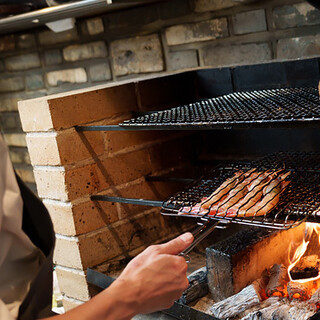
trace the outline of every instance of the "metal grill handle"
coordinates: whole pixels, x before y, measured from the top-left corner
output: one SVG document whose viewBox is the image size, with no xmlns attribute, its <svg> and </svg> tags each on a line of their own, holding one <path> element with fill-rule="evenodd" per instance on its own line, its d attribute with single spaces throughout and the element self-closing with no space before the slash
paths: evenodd
<svg viewBox="0 0 320 320">
<path fill-rule="evenodd" d="M 195 239 L 190 246 L 189 246 L 184 250 L 177 255 L 185 258 L 187 262 L 190 262 L 190 258 L 188 255 L 193 249 L 194 248 L 204 239 L 220 224 L 220 221 L 207 220 L 205 223 L 193 231 L 192 233 Z"/>
</svg>

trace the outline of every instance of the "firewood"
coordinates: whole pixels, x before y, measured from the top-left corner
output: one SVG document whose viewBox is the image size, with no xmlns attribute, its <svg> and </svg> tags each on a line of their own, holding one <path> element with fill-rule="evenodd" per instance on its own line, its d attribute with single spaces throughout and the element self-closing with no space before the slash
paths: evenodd
<svg viewBox="0 0 320 320">
<path fill-rule="evenodd" d="M 273 232 L 259 228 L 249 228 L 237 233 L 230 237 L 207 248 L 206 252 L 207 258 L 208 284 L 212 297 L 216 301 L 220 301 L 238 292 L 250 284 L 259 277 L 265 268 L 276 263 L 281 263 L 287 266 L 288 248 L 293 240 L 298 241 L 302 241 L 305 235 L 305 224 L 301 224 L 300 226 L 286 230 Z"/>
<path fill-rule="evenodd" d="M 318 289 L 312 296 L 308 302 L 313 308 L 315 312 L 316 311 L 320 309 L 320 289 Z"/>
<path fill-rule="evenodd" d="M 320 311 L 319 311 L 316 313 L 307 320 L 320 320 Z"/>
<path fill-rule="evenodd" d="M 188 304 L 191 302 L 204 296 L 208 293 L 207 275 L 207 271 L 206 266 L 195 271 L 191 274 L 188 276 L 189 284 L 188 288 L 184 291 L 180 299 L 179 300 L 180 303 L 184 304 Z"/>
<path fill-rule="evenodd" d="M 315 280 L 302 283 L 301 282 L 291 281 L 288 285 L 287 287 L 289 299 L 297 299 L 305 301 L 311 298 L 311 297 L 316 291 L 320 284 L 320 279 Z"/>
<path fill-rule="evenodd" d="M 320 261 L 320 260 L 317 255 L 308 255 L 310 256 L 305 256 L 300 259 L 300 260 L 290 272 L 291 277 L 293 280 L 302 279 L 312 278 L 317 277 L 319 273 Z"/>
<path fill-rule="evenodd" d="M 242 320 L 269 320 L 272 318 L 272 314 L 283 304 L 282 299 L 281 301 L 279 297 L 270 297 L 270 298 L 264 301 L 265 306 L 262 306 L 262 304 L 260 304 L 260 309 L 255 311 L 251 312 L 241 319 Z"/>
<path fill-rule="evenodd" d="M 297 303 L 296 305 L 291 308 L 290 309 L 288 312 L 290 319 L 305 320 L 307 320 L 314 315 L 314 311 L 312 310 L 311 306 L 306 303 Z"/>
<path fill-rule="evenodd" d="M 272 316 L 272 320 L 292 320 L 289 315 L 289 313 L 288 313 L 291 307 L 291 306 L 287 300 L 286 299 L 286 303 L 285 303 L 278 308 L 278 309 L 273 312 Z"/>
<path fill-rule="evenodd" d="M 251 307 L 260 304 L 261 298 L 257 292 L 254 283 L 242 290 L 238 293 L 226 299 L 215 304 L 211 307 L 210 311 L 215 317 L 220 318 L 227 318 L 234 317 L 243 312 L 247 309 Z"/>
<path fill-rule="evenodd" d="M 308 291 L 308 289 L 303 283 L 295 282 L 290 282 L 287 287 L 289 299 L 292 300 L 292 299 L 296 299 L 304 301 L 310 299 L 310 295 Z"/>
<path fill-rule="evenodd" d="M 270 276 L 270 280 L 267 286 L 266 291 L 267 296 L 278 296 L 285 297 L 287 294 L 287 284 L 289 280 L 287 269 L 284 265 L 276 264 L 269 270 Z"/>
</svg>

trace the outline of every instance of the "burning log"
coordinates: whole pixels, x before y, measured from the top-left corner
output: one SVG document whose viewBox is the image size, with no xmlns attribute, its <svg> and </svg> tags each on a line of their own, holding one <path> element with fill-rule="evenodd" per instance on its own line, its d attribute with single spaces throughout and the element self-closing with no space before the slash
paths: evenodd
<svg viewBox="0 0 320 320">
<path fill-rule="evenodd" d="M 249 308 L 259 304 L 262 300 L 262 296 L 269 278 L 267 274 L 268 273 L 264 273 L 261 278 L 255 281 L 250 285 L 245 288 L 238 293 L 228 298 L 213 305 L 210 310 L 213 315 L 218 318 L 228 318 L 236 316 L 240 314 Z"/>
<path fill-rule="evenodd" d="M 320 279 L 316 279 L 318 280 L 314 280 L 306 282 L 301 282 L 291 281 L 288 285 L 287 290 L 288 288 L 288 295 L 290 300 L 293 299 L 297 299 L 305 301 L 310 299 L 312 295 L 316 292 L 320 284 Z M 316 295 L 315 298 L 313 299 L 316 299 Z"/>
<path fill-rule="evenodd" d="M 266 291 L 267 296 L 276 296 L 285 297 L 287 294 L 287 284 L 289 280 L 287 269 L 284 265 L 276 264 L 270 269 L 270 280 L 267 286 Z"/>
<path fill-rule="evenodd" d="M 289 299 L 291 300 L 294 299 L 305 301 L 309 299 L 310 299 L 311 296 L 309 291 L 308 288 L 305 283 L 295 282 L 290 282 L 287 287 Z"/>
<path fill-rule="evenodd" d="M 315 312 L 316 311 L 320 309 L 320 289 L 318 289 L 312 296 L 308 302 L 313 308 Z M 320 320 L 320 315 L 319 318 Z"/>
<path fill-rule="evenodd" d="M 310 255 L 308 256 L 303 256 L 298 263 L 290 272 L 291 278 L 294 280 L 301 279 L 314 278 L 318 276 L 319 275 L 320 261 L 320 260 L 317 255 Z"/>
<path fill-rule="evenodd" d="M 288 230 L 273 232 L 259 228 L 252 228 L 241 231 L 230 237 L 206 249 L 209 291 L 210 290 L 213 300 L 220 301 L 238 292 L 250 284 L 259 277 L 265 268 L 276 263 L 287 263 L 288 248 L 294 238 L 296 242 L 304 238 L 305 223 L 299 226 Z"/>
</svg>

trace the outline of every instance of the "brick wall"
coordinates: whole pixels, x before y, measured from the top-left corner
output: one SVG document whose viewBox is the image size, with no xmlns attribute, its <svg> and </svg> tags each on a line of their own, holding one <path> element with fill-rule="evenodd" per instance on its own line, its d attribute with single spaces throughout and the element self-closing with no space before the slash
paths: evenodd
<svg viewBox="0 0 320 320">
<path fill-rule="evenodd" d="M 48 209 L 53 222 L 56 234 L 56 246 L 54 256 L 59 283 L 68 307 L 89 299 L 93 292 L 86 282 L 85 274 L 88 267 L 94 268 L 110 273 L 110 268 L 118 271 L 123 264 L 147 246 L 162 241 L 180 233 L 189 225 L 183 221 L 176 223 L 170 218 L 165 218 L 160 215 L 159 208 L 98 201 L 91 201 L 90 195 L 95 194 L 155 200 L 163 200 L 184 186 L 176 183 L 152 182 L 145 180 L 146 175 L 156 175 L 172 173 L 173 169 L 180 170 L 190 163 L 194 140 L 189 132 L 140 131 L 136 132 L 109 131 L 97 132 L 77 132 L 75 125 L 96 124 L 113 124 L 127 118 L 131 112 L 145 110 L 152 99 L 150 95 L 150 84 L 163 87 L 171 81 L 164 77 L 155 79 L 118 85 L 47 96 L 19 102 L 19 111 L 34 172 L 38 193 Z M 171 103 L 171 96 L 166 93 L 158 103 Z M 181 84 L 175 80 L 172 85 L 174 92 Z"/>
<path fill-rule="evenodd" d="M 90 86 L 107 82 L 115 82 L 125 78 L 138 77 L 147 73 L 159 73 L 203 66 L 218 67 L 311 57 L 320 55 L 320 12 L 304 1 L 291 0 L 259 1 L 245 5 L 240 2 L 209 0 L 172 0 L 168 2 L 77 20 L 76 27 L 72 30 L 56 34 L 43 27 L 0 37 L 0 104 L 1 126 L 10 149 L 11 158 L 18 172 L 27 183 L 35 190 L 34 177 L 26 147 L 26 142 L 17 111 L 17 101 Z"/>
<path fill-rule="evenodd" d="M 71 305 L 87 299 L 90 293 L 85 281 L 85 270 L 87 266 L 97 266 L 107 259 L 110 265 L 142 249 L 145 245 L 175 233 L 154 210 L 108 203 L 93 204 L 87 195 L 97 193 L 161 199 L 172 192 L 166 185 L 156 190 L 142 178 L 146 173 L 164 171 L 173 163 L 154 162 L 157 153 L 171 150 L 183 155 L 183 150 L 175 150 L 176 141 L 180 136 L 171 135 L 136 133 L 132 135 L 110 133 L 86 133 L 80 136 L 74 129 L 74 125 L 92 122 L 97 123 L 114 123 L 128 116 L 128 112 L 136 109 L 143 110 L 156 107 L 153 102 L 171 103 L 161 92 L 148 93 L 148 82 L 142 83 L 140 89 L 146 93 L 138 96 L 136 89 L 132 84 L 114 89 L 106 89 L 104 83 L 142 77 L 148 74 L 158 74 L 197 67 L 215 67 L 244 65 L 320 56 L 320 12 L 304 2 L 291 0 L 259 1 L 246 5 L 232 1 L 200 0 L 173 0 L 166 2 L 90 18 L 78 19 L 74 30 L 55 34 L 43 27 L 0 37 L 0 103 L 1 127 L 10 150 L 11 158 L 19 175 L 35 190 L 35 181 L 40 195 L 49 209 L 58 235 L 57 240 L 56 260 L 60 279 L 65 279 L 62 285 L 66 298 L 66 304 Z M 104 88 L 68 96 L 61 92 L 89 87 L 102 84 Z M 39 99 L 21 103 L 20 113 L 23 124 L 22 130 L 16 102 L 31 98 Z M 115 177 L 113 168 L 116 163 L 118 172 Z M 179 90 L 186 95 L 189 90 Z M 118 230 L 119 235 L 114 235 L 114 229 Z M 247 88 L 243 82 L 241 88 Z M 107 268 L 104 263 L 100 268 Z M 93 247 L 96 254 L 92 255 Z"/>
</svg>

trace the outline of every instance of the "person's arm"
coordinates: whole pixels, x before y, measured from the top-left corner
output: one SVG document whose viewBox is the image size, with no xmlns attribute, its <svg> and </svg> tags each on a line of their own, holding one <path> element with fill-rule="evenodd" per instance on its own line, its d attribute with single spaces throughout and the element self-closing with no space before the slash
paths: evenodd
<svg viewBox="0 0 320 320">
<path fill-rule="evenodd" d="M 150 313 L 159 310 L 166 309 L 172 306 L 175 300 L 179 298 L 184 290 L 188 287 L 188 280 L 186 276 L 187 266 L 185 259 L 177 254 L 182 251 L 193 242 L 193 237 L 191 233 L 186 233 L 164 244 L 149 247 L 130 262 L 115 282 L 108 288 L 97 295 L 89 301 L 65 314 L 53 317 L 47 319 L 54 320 L 126 320 L 131 319 L 134 315 L 139 314 Z"/>
</svg>

